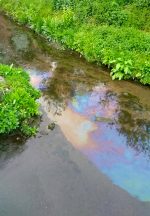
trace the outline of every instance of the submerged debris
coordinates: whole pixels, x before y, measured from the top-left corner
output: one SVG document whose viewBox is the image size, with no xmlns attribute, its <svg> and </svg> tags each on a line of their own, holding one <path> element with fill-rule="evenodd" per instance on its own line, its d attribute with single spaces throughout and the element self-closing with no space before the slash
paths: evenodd
<svg viewBox="0 0 150 216">
<path fill-rule="evenodd" d="M 48 125 L 48 129 L 53 130 L 54 130 L 55 126 L 56 126 L 54 122 L 53 122 Z"/>
<path fill-rule="evenodd" d="M 95 121 L 100 122 L 112 123 L 112 119 L 110 118 L 103 117 L 99 117 L 95 116 Z"/>
</svg>

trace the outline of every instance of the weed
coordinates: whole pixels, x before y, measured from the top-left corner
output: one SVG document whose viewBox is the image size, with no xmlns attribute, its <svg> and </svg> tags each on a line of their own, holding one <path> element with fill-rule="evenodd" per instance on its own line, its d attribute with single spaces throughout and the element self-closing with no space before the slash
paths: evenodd
<svg viewBox="0 0 150 216">
<path fill-rule="evenodd" d="M 35 133 L 35 128 L 30 126 L 31 119 L 39 114 L 39 106 L 36 100 L 40 96 L 39 91 L 35 90 L 30 84 L 29 81 L 29 77 L 27 73 L 21 69 L 16 69 L 11 66 L 1 65 L 0 63 L 0 76 L 4 77 L 5 82 L 1 83 L 0 88 L 0 134 L 9 133 L 10 133 L 16 130 L 20 130 L 22 132 L 26 135 L 31 135 Z"/>
<path fill-rule="evenodd" d="M 149 0 L 100 0 L 102 1 L 95 0 L 91 1 L 91 0 L 33 0 L 32 2 L 29 0 L 0 0 L 0 4 L 1 8 L 15 19 L 21 23 L 27 24 L 38 33 L 45 35 L 50 40 L 57 41 L 85 56 L 88 61 L 106 64 L 110 67 L 112 79 L 129 79 L 138 80 L 144 84 L 150 84 L 150 73 L 149 69 L 150 55 L 150 15 L 149 17 L 150 5 Z"/>
</svg>

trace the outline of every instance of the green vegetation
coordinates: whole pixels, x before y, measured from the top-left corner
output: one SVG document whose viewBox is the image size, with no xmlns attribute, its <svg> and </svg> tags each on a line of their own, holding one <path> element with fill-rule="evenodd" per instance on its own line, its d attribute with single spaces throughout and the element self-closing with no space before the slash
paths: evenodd
<svg viewBox="0 0 150 216">
<path fill-rule="evenodd" d="M 26 24 L 37 32 L 44 35 L 50 40 L 54 40 L 60 42 L 65 46 L 77 51 L 84 56 L 89 61 L 109 66 L 111 73 L 112 79 L 134 79 L 139 81 L 144 84 L 150 84 L 150 18 L 149 14 L 150 8 L 150 0 L 144 0 L 95 0 L 47 0 L 0 0 L 0 4 L 1 8 L 16 20 L 23 24 Z"/>
<path fill-rule="evenodd" d="M 38 106 L 39 108 L 38 102 L 37 104 L 36 99 L 40 97 L 39 91 L 35 90 L 30 84 L 29 81 L 29 77 L 27 73 L 21 69 L 16 69 L 11 66 L 8 66 L 0 64 L 0 79 L 1 77 L 0 84 L 0 134 L 5 134 L 10 133 L 17 130 L 28 136 L 32 135 L 36 132 L 36 128 L 30 125 L 32 125 L 32 118 L 37 115 L 38 115 L 39 111 Z"/>
</svg>

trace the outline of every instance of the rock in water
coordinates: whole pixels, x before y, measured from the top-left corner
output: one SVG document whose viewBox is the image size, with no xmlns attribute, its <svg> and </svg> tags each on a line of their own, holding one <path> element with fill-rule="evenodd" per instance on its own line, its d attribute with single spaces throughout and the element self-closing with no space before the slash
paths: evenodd
<svg viewBox="0 0 150 216">
<path fill-rule="evenodd" d="M 48 125 L 48 129 L 53 130 L 54 130 L 55 126 L 55 123 L 53 122 Z"/>
</svg>

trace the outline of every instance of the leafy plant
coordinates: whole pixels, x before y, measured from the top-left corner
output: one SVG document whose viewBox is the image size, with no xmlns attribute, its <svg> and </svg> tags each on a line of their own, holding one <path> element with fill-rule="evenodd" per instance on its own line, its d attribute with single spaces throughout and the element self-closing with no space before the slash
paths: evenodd
<svg viewBox="0 0 150 216">
<path fill-rule="evenodd" d="M 29 81 L 29 77 L 27 73 L 21 69 L 17 69 L 12 66 L 8 66 L 0 64 L 0 76 L 2 76 L 5 80 L 4 84 L 0 84 L 0 93 L 1 97 L 0 102 L 0 134 L 9 133 L 10 133 L 16 130 L 20 130 L 22 132 L 27 135 L 31 135 L 35 133 L 35 128 L 30 125 L 31 119 L 39 114 L 39 106 L 36 100 L 40 95 L 39 91 L 35 90 L 30 84 Z"/>
<path fill-rule="evenodd" d="M 111 71 L 110 75 L 111 75 L 113 80 L 116 79 L 122 80 L 123 79 L 129 79 L 132 73 L 133 66 L 132 65 L 132 61 L 130 60 L 126 60 L 124 61 L 123 59 L 119 58 L 116 60 L 111 61 L 110 60 L 109 65 L 113 66 L 113 69 Z"/>
<path fill-rule="evenodd" d="M 149 76 L 150 77 L 149 67 L 147 66 L 147 62 L 150 62 L 150 18 L 149 14 L 150 8 L 149 0 L 100 0 L 102 1 L 96 0 L 91 1 L 89 0 L 36 0 L 14 0 L 1 0 L 0 5 L 2 9 L 16 20 L 27 25 L 38 33 L 42 34 L 50 40 L 58 41 L 64 45 L 64 47 L 68 47 L 78 52 L 85 57 L 88 61 L 95 62 L 99 64 L 104 64 L 109 66 L 111 70 L 111 75 L 113 79 L 134 79 L 138 80 L 143 84 L 150 84 Z"/>
</svg>

